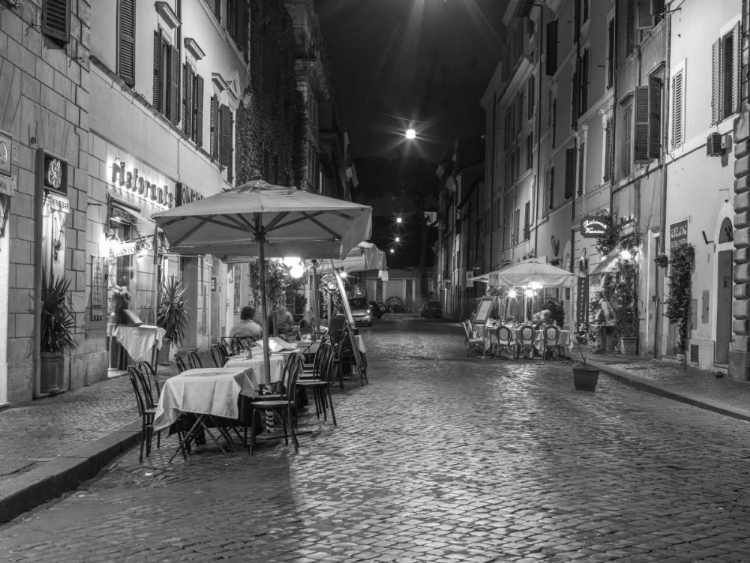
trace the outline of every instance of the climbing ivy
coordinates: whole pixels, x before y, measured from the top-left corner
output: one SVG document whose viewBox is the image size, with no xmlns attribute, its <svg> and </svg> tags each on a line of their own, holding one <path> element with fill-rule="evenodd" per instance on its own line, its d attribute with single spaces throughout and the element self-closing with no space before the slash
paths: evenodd
<svg viewBox="0 0 750 563">
<path fill-rule="evenodd" d="M 695 250 L 693 245 L 689 243 L 683 243 L 672 250 L 671 267 L 669 278 L 669 295 L 666 301 L 667 307 L 666 314 L 671 323 L 678 323 L 679 340 L 678 348 L 681 353 L 685 352 L 689 338 L 689 320 L 692 295 L 692 267 Z"/>
</svg>

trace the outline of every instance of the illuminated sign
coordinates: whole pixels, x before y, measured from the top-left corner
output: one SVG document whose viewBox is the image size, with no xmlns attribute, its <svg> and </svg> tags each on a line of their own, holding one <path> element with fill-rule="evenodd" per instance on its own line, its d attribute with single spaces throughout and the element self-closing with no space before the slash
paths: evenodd
<svg viewBox="0 0 750 563">
<path fill-rule="evenodd" d="M 168 208 L 175 207 L 175 198 L 174 194 L 167 185 L 160 186 L 147 180 L 140 176 L 137 167 L 127 172 L 125 163 L 121 161 L 115 161 L 112 167 L 111 183 L 120 186 L 121 188 L 150 201 L 151 203 Z"/>
<path fill-rule="evenodd" d="M 599 237 L 607 233 L 608 225 L 606 221 L 600 216 L 584 216 L 581 225 L 581 233 L 584 238 L 594 238 Z"/>
<path fill-rule="evenodd" d="M 110 248 L 110 256 L 114 258 L 122 256 L 130 255 L 152 250 L 152 237 L 145 236 L 130 241 L 122 242 L 112 242 Z"/>
<path fill-rule="evenodd" d="M 62 193 L 67 193 L 67 164 L 63 162 L 59 159 L 53 156 L 44 154 L 44 174 L 43 178 L 45 187 L 50 188 Z"/>
</svg>

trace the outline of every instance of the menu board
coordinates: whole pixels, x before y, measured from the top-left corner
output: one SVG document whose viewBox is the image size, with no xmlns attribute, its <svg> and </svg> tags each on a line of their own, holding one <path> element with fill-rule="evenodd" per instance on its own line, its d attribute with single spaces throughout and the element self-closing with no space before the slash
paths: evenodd
<svg viewBox="0 0 750 563">
<path fill-rule="evenodd" d="M 490 313 L 494 299 L 490 297 L 481 299 L 478 306 L 477 311 L 476 317 L 474 323 L 477 324 L 485 324 Z"/>
<path fill-rule="evenodd" d="M 578 277 L 577 296 L 577 308 L 576 321 L 579 323 L 584 323 L 588 321 L 589 286 L 589 280 L 587 276 Z"/>
</svg>

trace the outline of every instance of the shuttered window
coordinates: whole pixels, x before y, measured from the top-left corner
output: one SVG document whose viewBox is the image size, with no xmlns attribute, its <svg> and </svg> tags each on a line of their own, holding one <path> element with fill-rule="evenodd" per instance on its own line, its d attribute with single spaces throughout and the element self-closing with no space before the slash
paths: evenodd
<svg viewBox="0 0 750 563">
<path fill-rule="evenodd" d="M 631 173 L 632 154 L 631 150 L 632 138 L 632 124 L 633 112 L 632 103 L 630 103 L 623 109 L 622 132 L 620 152 L 621 158 L 621 171 L 623 176 L 627 176 Z"/>
<path fill-rule="evenodd" d="M 153 61 L 153 83 L 152 87 L 153 91 L 153 106 L 158 111 L 163 111 L 162 97 L 161 93 L 162 85 L 161 75 L 162 61 L 162 32 L 160 28 L 154 32 Z"/>
<path fill-rule="evenodd" d="M 579 86 L 580 92 L 580 103 L 578 115 L 582 115 L 587 111 L 588 107 L 589 77 L 589 50 L 585 49 L 581 58 L 580 65 L 580 82 Z"/>
<path fill-rule="evenodd" d="M 195 75 L 190 64 L 186 61 L 183 66 L 182 99 L 183 116 L 182 127 L 183 132 L 190 138 L 192 138 L 193 132 L 193 114 L 192 110 L 193 106 L 193 83 Z"/>
<path fill-rule="evenodd" d="M 530 209 L 530 202 L 526 202 L 524 210 L 524 241 L 530 240 L 530 220 L 531 216 Z"/>
<path fill-rule="evenodd" d="M 633 153 L 635 163 L 648 163 L 650 160 L 648 155 L 649 129 L 649 87 L 636 87 L 634 104 L 635 108 L 634 139 L 634 146 Z"/>
<path fill-rule="evenodd" d="M 684 91 L 683 93 L 684 81 L 684 69 L 676 73 L 672 78 L 672 86 L 671 90 L 672 94 L 671 131 L 671 145 L 673 149 L 682 146 L 683 142 L 683 130 L 684 126 L 683 105 Z"/>
<path fill-rule="evenodd" d="M 604 166 L 604 181 L 613 181 L 613 137 L 612 118 L 608 118 L 606 121 L 605 132 L 605 143 Z"/>
<path fill-rule="evenodd" d="M 246 50 L 247 46 L 247 33 L 246 10 L 246 0 L 227 0 L 226 25 L 226 29 L 240 51 Z"/>
<path fill-rule="evenodd" d="M 194 82 L 194 88 L 192 112 L 193 112 L 193 127 L 194 133 L 192 137 L 193 141 L 201 148 L 203 145 L 203 114 L 204 92 L 204 79 L 199 75 L 195 75 Z"/>
<path fill-rule="evenodd" d="M 62 44 L 68 44 L 70 36 L 70 0 L 43 0 L 41 28 L 43 34 L 57 40 Z"/>
<path fill-rule="evenodd" d="M 570 123 L 571 129 L 575 129 L 578 116 L 579 105 L 580 101 L 579 96 L 580 92 L 578 86 L 578 72 L 574 71 L 572 74 L 571 83 L 571 118 Z"/>
<path fill-rule="evenodd" d="M 154 34 L 153 71 L 153 107 L 162 113 L 175 125 L 179 122 L 180 114 L 180 74 L 179 51 L 168 43 L 161 30 L 159 28 Z"/>
<path fill-rule="evenodd" d="M 551 141 L 551 145 L 553 149 L 556 144 L 556 134 L 557 112 L 557 102 L 555 97 L 552 102 L 552 122 Z"/>
<path fill-rule="evenodd" d="M 127 85 L 133 87 L 135 82 L 135 0 L 119 0 L 117 16 L 117 73 Z"/>
<path fill-rule="evenodd" d="M 220 131 L 219 108 L 218 97 L 215 95 L 211 97 L 210 110 L 210 154 L 213 159 L 219 159 L 219 143 Z"/>
<path fill-rule="evenodd" d="M 231 183 L 234 177 L 233 162 L 233 140 L 234 118 L 232 110 L 227 105 L 221 105 L 219 109 L 219 115 L 221 134 L 219 141 L 220 149 L 220 164 L 227 168 L 227 181 Z"/>
<path fill-rule="evenodd" d="M 531 169 L 533 165 L 533 134 L 529 133 L 526 138 L 526 170 Z"/>
<path fill-rule="evenodd" d="M 740 82 L 741 60 L 740 50 L 741 42 L 740 31 L 741 25 L 739 21 L 734 27 L 732 31 L 712 44 L 712 124 L 716 124 L 738 112 L 740 108 Z"/>
<path fill-rule="evenodd" d="M 535 80 L 533 75 L 528 78 L 527 111 L 527 119 L 531 119 L 533 118 L 535 103 Z"/>
<path fill-rule="evenodd" d="M 513 243 L 514 245 L 520 242 L 519 236 L 520 226 L 520 210 L 516 209 L 514 213 L 514 222 Z"/>
<path fill-rule="evenodd" d="M 584 191 L 585 161 L 585 152 L 586 144 L 582 142 L 579 147 L 578 152 L 578 186 L 577 195 L 582 195 Z"/>
<path fill-rule="evenodd" d="M 649 79 L 649 117 L 648 150 L 648 157 L 652 159 L 656 159 L 660 158 L 660 154 L 662 131 L 662 84 L 662 80 L 652 75 Z"/>
<path fill-rule="evenodd" d="M 180 72 L 179 51 L 174 47 L 168 47 L 168 52 L 170 53 L 168 74 L 169 78 L 169 95 L 168 97 L 169 103 L 166 114 L 165 114 L 175 126 L 180 122 Z"/>
<path fill-rule="evenodd" d="M 557 53 L 558 49 L 558 24 L 557 20 L 547 23 L 547 55 L 545 67 L 546 67 L 546 75 L 551 76 L 555 74 L 557 70 L 557 61 L 558 57 Z"/>
<path fill-rule="evenodd" d="M 614 19 L 610 19 L 608 23 L 607 48 L 607 65 L 606 86 L 609 90 L 613 85 L 614 71 L 614 56 L 615 34 L 615 26 Z"/>
<path fill-rule="evenodd" d="M 575 195 L 576 173 L 576 163 L 577 165 L 576 150 L 575 146 L 570 148 L 566 149 L 565 176 L 564 195 L 565 199 L 571 198 Z"/>
<path fill-rule="evenodd" d="M 554 206 L 555 179 L 555 169 L 553 166 L 550 170 L 549 177 L 548 203 L 548 208 L 553 210 Z"/>
</svg>

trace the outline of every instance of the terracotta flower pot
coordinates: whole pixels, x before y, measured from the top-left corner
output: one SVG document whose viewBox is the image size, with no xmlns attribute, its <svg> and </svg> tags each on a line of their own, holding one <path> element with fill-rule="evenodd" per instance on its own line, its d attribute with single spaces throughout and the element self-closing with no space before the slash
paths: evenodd
<svg viewBox="0 0 750 563">
<path fill-rule="evenodd" d="M 620 350 L 623 355 L 636 355 L 637 353 L 638 337 L 620 337 Z"/>
</svg>

